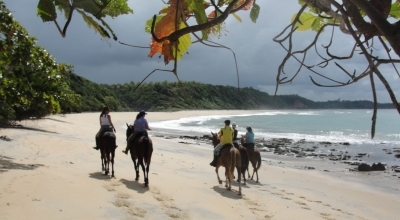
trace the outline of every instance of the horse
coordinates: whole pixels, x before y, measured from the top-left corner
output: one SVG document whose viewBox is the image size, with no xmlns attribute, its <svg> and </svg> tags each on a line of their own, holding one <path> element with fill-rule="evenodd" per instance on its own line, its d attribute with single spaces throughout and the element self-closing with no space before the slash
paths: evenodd
<svg viewBox="0 0 400 220">
<path fill-rule="evenodd" d="M 241 173 L 243 176 L 243 185 L 246 185 L 246 175 L 245 175 L 247 168 L 248 170 L 249 162 L 249 158 L 248 153 L 246 148 L 239 144 L 235 142 L 233 142 L 234 147 L 239 150 L 241 158 Z M 238 179 L 237 181 L 239 181 Z"/>
<path fill-rule="evenodd" d="M 134 164 L 135 168 L 136 176 L 135 181 L 139 180 L 139 164 L 142 168 L 144 178 L 145 184 L 144 182 L 144 187 L 148 187 L 149 181 L 148 175 L 150 167 L 151 159 L 153 151 L 153 147 L 152 140 L 143 133 L 141 135 L 139 132 L 135 138 L 131 144 L 130 150 L 131 158 Z M 126 134 L 127 142 L 129 137 L 133 132 L 135 128 L 131 125 L 126 124 L 127 126 Z"/>
<path fill-rule="evenodd" d="M 246 185 L 246 178 L 245 174 L 247 169 L 248 169 L 249 163 L 249 159 L 247 149 L 241 145 L 237 144 L 239 143 L 234 142 L 233 144 L 236 149 L 238 149 L 241 157 L 241 173 L 243 177 L 243 185 Z M 217 145 L 218 143 L 219 145 L 220 141 L 217 137 L 216 142 Z M 238 182 L 239 180 L 239 176 L 237 180 Z M 213 146 L 216 147 L 216 145 Z"/>
<path fill-rule="evenodd" d="M 109 175 L 109 171 L 110 161 L 112 165 L 112 176 L 110 177 L 115 177 L 114 172 L 114 164 L 115 150 L 117 146 L 116 143 L 116 135 L 111 131 L 107 131 L 102 134 L 99 139 L 99 143 L 101 156 L 102 164 L 102 171 L 105 171 L 105 175 Z"/>
<path fill-rule="evenodd" d="M 234 171 L 235 167 L 236 167 L 238 175 L 238 179 L 239 189 L 238 195 L 241 195 L 241 158 L 239 150 L 237 149 L 232 145 L 229 147 L 225 145 L 226 146 L 223 146 L 220 152 L 220 155 L 218 159 L 215 171 L 216 172 L 219 184 L 223 184 L 219 176 L 218 169 L 221 166 L 225 167 L 225 172 L 226 182 L 225 187 L 229 190 L 231 190 L 231 185 L 233 181 L 234 177 Z M 212 132 L 211 131 L 212 137 L 212 142 L 214 146 L 214 148 L 218 145 L 219 141 L 217 135 Z"/>
<path fill-rule="evenodd" d="M 253 173 L 251 177 L 251 180 L 253 180 L 254 173 L 256 173 L 257 178 L 256 182 L 259 182 L 258 171 L 261 166 L 261 154 L 258 148 L 252 147 L 247 147 L 244 143 L 244 136 L 242 136 L 241 139 L 241 145 L 245 147 L 246 147 L 248 153 L 249 159 L 253 167 Z M 248 174 L 248 178 L 250 178 L 249 168 L 247 167 Z"/>
</svg>

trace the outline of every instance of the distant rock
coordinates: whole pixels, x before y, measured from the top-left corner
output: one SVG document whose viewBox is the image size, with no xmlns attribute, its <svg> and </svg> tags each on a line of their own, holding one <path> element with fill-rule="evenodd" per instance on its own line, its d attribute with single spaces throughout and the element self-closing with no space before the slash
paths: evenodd
<svg viewBox="0 0 400 220">
<path fill-rule="evenodd" d="M 370 165 L 366 164 L 367 163 L 363 163 L 358 166 L 358 171 L 364 171 L 362 172 L 367 171 L 371 171 L 372 170 Z"/>
<path fill-rule="evenodd" d="M 374 162 L 371 167 L 372 171 L 382 171 L 386 170 L 385 166 L 383 164 L 379 163 L 375 164 Z"/>
<path fill-rule="evenodd" d="M 368 164 L 364 163 L 363 163 L 358 166 L 358 171 L 382 171 L 386 170 L 385 166 L 381 163 L 376 163 L 378 164 L 373 163 L 372 166 Z"/>
</svg>

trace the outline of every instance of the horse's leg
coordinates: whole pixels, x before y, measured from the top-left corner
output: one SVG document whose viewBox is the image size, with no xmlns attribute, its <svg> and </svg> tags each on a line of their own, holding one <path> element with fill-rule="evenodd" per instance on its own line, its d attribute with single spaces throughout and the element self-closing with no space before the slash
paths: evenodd
<svg viewBox="0 0 400 220">
<path fill-rule="evenodd" d="M 227 189 L 227 190 L 231 190 L 231 179 L 234 179 L 232 178 L 233 176 L 231 170 L 231 168 L 229 167 L 225 167 L 226 184 L 227 185 L 225 185 Z"/>
<path fill-rule="evenodd" d="M 253 172 L 251 178 L 252 181 L 254 176 L 254 175 L 257 171 L 257 169 L 255 165 L 253 167 Z"/>
<path fill-rule="evenodd" d="M 115 153 L 115 149 L 111 152 L 111 156 L 112 170 L 112 176 L 110 176 L 115 178 L 114 171 L 114 161 Z"/>
<path fill-rule="evenodd" d="M 139 168 L 139 164 L 136 163 L 136 159 L 133 155 L 132 157 L 132 152 L 131 154 L 131 158 L 134 164 L 134 165 L 136 176 L 135 180 L 137 180 L 135 181 L 139 180 L 139 170 L 138 172 Z"/>
<path fill-rule="evenodd" d="M 219 176 L 218 170 L 219 166 L 218 164 L 215 169 L 215 171 L 217 175 L 217 177 L 219 184 L 222 184 L 222 182 Z"/>
<path fill-rule="evenodd" d="M 102 150 L 100 150 L 101 158 L 102 171 L 105 171 L 105 165 L 104 158 Z"/>
<path fill-rule="evenodd" d="M 109 153 L 107 149 L 106 154 L 106 158 L 107 162 L 106 167 L 106 174 L 109 174 L 110 173 L 109 169 L 110 165 L 110 151 Z"/>
<path fill-rule="evenodd" d="M 236 164 L 236 168 L 238 171 L 238 175 L 239 177 L 237 183 L 238 181 L 239 186 L 239 190 L 238 195 L 241 195 L 241 176 L 242 174 L 241 173 L 242 165 L 239 160 L 239 163 Z"/>
<path fill-rule="evenodd" d="M 225 186 L 228 190 L 229 188 L 228 187 L 229 175 L 229 171 L 228 170 L 230 169 L 225 167 L 225 175 L 226 179 L 225 184 L 226 182 Z"/>
<path fill-rule="evenodd" d="M 146 165 L 146 171 L 145 184 L 146 182 L 148 187 L 149 182 L 149 175 L 150 165 L 151 161 L 152 149 L 151 152 L 148 152 L 148 155 L 145 161 Z"/>
<path fill-rule="evenodd" d="M 143 157 L 141 156 L 139 156 L 138 161 L 138 162 L 142 169 L 145 181 L 145 185 L 143 186 L 147 187 L 146 181 L 146 177 L 145 168 L 143 161 Z"/>
<path fill-rule="evenodd" d="M 150 167 L 150 164 L 147 164 L 146 168 L 145 181 L 145 186 L 147 187 L 149 183 L 148 175 Z"/>
</svg>

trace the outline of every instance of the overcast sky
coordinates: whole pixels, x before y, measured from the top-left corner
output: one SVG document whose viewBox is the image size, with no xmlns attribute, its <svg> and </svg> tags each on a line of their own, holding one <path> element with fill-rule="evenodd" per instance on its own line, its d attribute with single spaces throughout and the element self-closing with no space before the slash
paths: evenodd
<svg viewBox="0 0 400 220">
<path fill-rule="evenodd" d="M 75 13 L 69 26 L 66 38 L 62 38 L 53 22 L 43 23 L 40 17 L 36 16 L 36 7 L 39 0 L 3 0 L 14 16 L 28 31 L 32 35 L 38 38 L 38 44 L 44 47 L 55 57 L 57 62 L 70 64 L 74 66 L 75 73 L 97 83 L 115 84 L 141 81 L 148 74 L 155 69 L 173 69 L 173 61 L 168 65 L 164 64 L 163 59 L 157 54 L 152 58 L 148 57 L 149 49 L 143 49 L 124 46 L 113 40 L 105 40 L 97 33 L 87 27 L 80 14 Z M 277 35 L 288 25 L 293 14 L 297 12 L 300 7 L 297 0 L 263 1 L 257 1 L 261 8 L 260 15 L 256 24 L 251 22 L 248 11 L 242 11 L 237 13 L 242 19 L 241 23 L 232 16 L 227 19 L 225 23 L 226 32 L 220 38 L 212 37 L 213 41 L 230 48 L 235 52 L 239 71 L 240 87 L 252 87 L 273 95 L 275 90 L 278 67 L 286 54 L 284 49 L 272 40 Z M 181 80 L 222 85 L 237 86 L 237 78 L 233 54 L 227 49 L 213 48 L 197 43 L 190 47 L 188 52 L 178 64 L 178 74 Z M 315 86 L 310 79 L 310 75 L 319 83 L 329 83 L 304 68 L 291 84 L 280 85 L 277 95 L 296 94 L 315 101 L 340 100 L 372 100 L 372 94 L 368 77 L 350 86 L 335 88 L 324 88 Z M 113 29 L 120 41 L 127 44 L 142 46 L 149 46 L 152 37 L 144 31 L 146 21 L 159 12 L 164 5 L 161 0 L 129 0 L 129 6 L 134 10 L 133 14 L 120 16 L 114 19 L 106 19 Z M 331 50 L 341 56 L 348 55 L 353 42 L 351 38 L 343 34 L 335 34 L 336 40 Z M 361 56 L 356 56 L 349 62 L 343 64 L 350 73 L 360 73 L 365 70 L 367 64 Z M 390 65 L 381 69 L 399 98 L 400 92 L 399 78 Z M 339 81 L 347 82 L 350 78 L 332 63 L 329 68 L 317 70 Z M 298 32 L 293 42 L 296 48 L 303 48 L 314 39 L 315 32 Z M 156 71 L 146 81 L 177 81 L 172 73 Z M 375 78 L 376 85 L 378 92 L 378 102 L 383 103 L 391 102 L 388 94 L 379 80 Z M 298 67 L 298 63 L 290 62 L 285 68 L 286 76 L 292 77 Z M 315 52 L 311 51 L 306 57 L 309 64 L 316 64 L 320 61 Z M 65 23 L 64 16 L 59 14 L 57 20 L 62 28 Z M 325 34 L 323 40 L 317 45 L 327 44 L 330 35 Z M 384 55 L 383 50 L 378 50 L 377 53 Z"/>
</svg>

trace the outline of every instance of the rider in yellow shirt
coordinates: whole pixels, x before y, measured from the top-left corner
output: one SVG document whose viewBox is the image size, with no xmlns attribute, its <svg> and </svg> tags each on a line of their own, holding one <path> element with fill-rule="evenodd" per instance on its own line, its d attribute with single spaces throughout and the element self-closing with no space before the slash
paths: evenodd
<svg viewBox="0 0 400 220">
<path fill-rule="evenodd" d="M 225 126 L 221 128 L 218 134 L 220 141 L 220 142 L 214 149 L 214 158 L 210 165 L 216 167 L 217 161 L 222 147 L 227 144 L 231 144 L 232 146 L 234 135 L 234 128 L 233 130 L 230 126 L 230 120 L 224 120 Z"/>
</svg>

